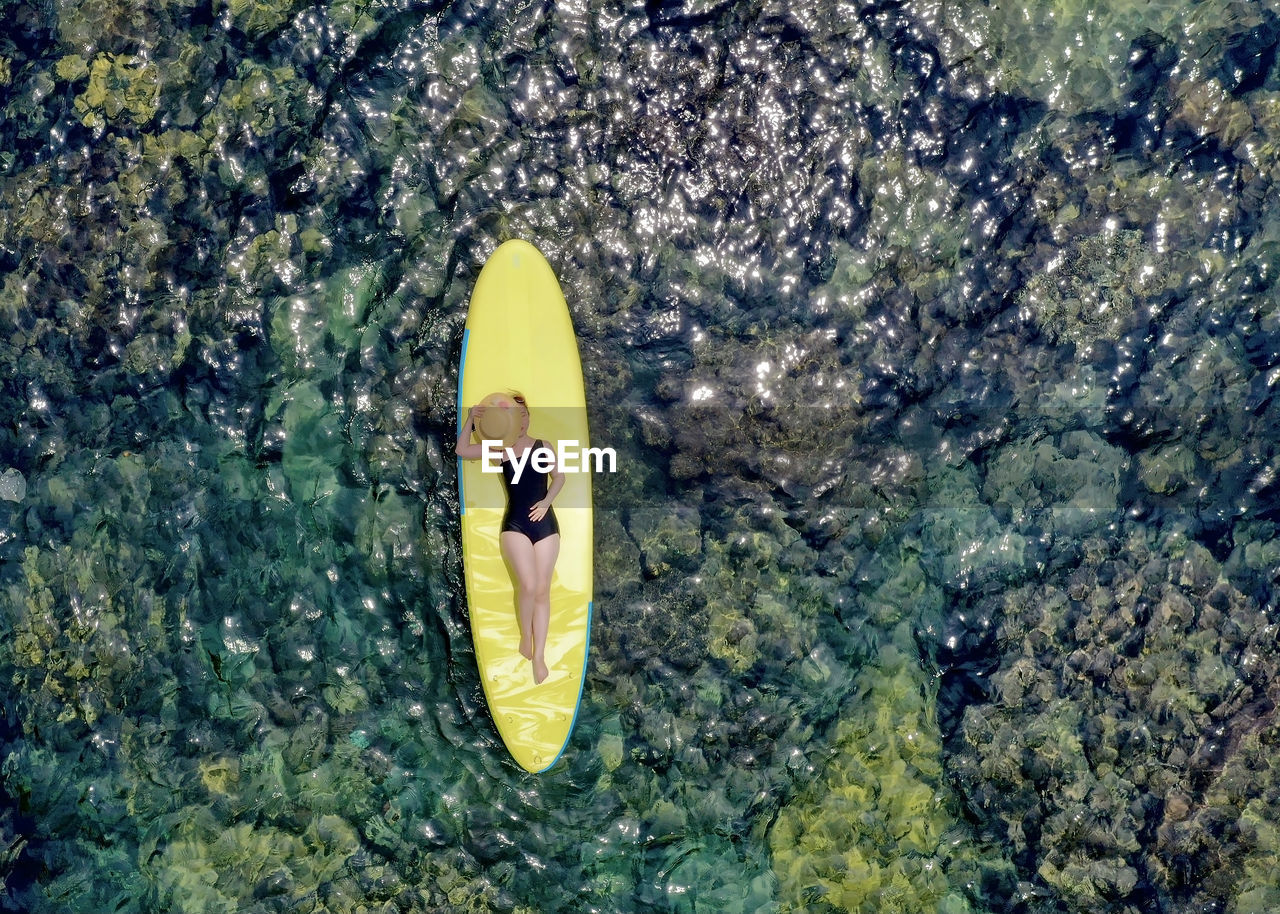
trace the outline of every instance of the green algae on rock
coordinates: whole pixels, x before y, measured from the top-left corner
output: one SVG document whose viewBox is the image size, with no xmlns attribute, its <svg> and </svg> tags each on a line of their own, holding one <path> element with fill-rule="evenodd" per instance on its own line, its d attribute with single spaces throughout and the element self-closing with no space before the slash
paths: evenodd
<svg viewBox="0 0 1280 914">
<path fill-rule="evenodd" d="M 988 850 L 984 855 L 959 825 L 960 806 L 942 778 L 942 749 L 929 676 L 907 653 L 890 644 L 859 675 L 854 693 L 831 738 L 832 756 L 813 782 L 781 809 L 769 839 L 775 868 L 779 876 L 783 911 L 804 910 L 926 912 L 967 912 L 979 910 L 971 893 L 981 866 L 1010 876 L 1008 864 Z"/>
<path fill-rule="evenodd" d="M 76 97 L 75 107 L 86 127 L 101 128 L 125 118 L 137 126 L 145 125 L 156 115 L 159 90 L 159 74 L 155 63 L 142 57 L 101 53 L 86 65 L 77 57 L 62 58 L 58 66 L 58 75 L 74 80 L 87 71 L 88 84 L 84 91 Z"/>
<path fill-rule="evenodd" d="M 1033 826 L 1039 843 L 1037 872 L 1068 910 L 1086 911 L 1132 899 L 1142 874 L 1153 874 L 1162 903 L 1180 907 L 1230 899 L 1243 867 L 1255 867 L 1251 838 L 1223 841 L 1221 854 L 1209 862 L 1193 852 L 1210 821 L 1239 818 L 1248 804 L 1273 790 L 1268 776 L 1246 782 L 1230 772 L 1257 764 L 1257 699 L 1277 664 L 1274 643 L 1260 641 L 1259 608 L 1220 578 L 1220 567 L 1204 549 L 1174 534 L 1154 544 L 1134 532 L 1123 547 L 1099 550 L 1061 583 L 1028 585 L 1008 593 L 1000 636 L 1012 648 L 992 677 L 994 698 L 967 708 L 962 726 L 964 749 L 954 761 L 960 791 L 981 815 L 1004 825 L 1013 854 L 1026 854 Z M 1062 675 L 1044 660 L 1051 645 L 1067 656 Z M 1138 838 L 1159 828 L 1157 845 Z M 1241 736 L 1221 743 L 1228 731 Z"/>
</svg>

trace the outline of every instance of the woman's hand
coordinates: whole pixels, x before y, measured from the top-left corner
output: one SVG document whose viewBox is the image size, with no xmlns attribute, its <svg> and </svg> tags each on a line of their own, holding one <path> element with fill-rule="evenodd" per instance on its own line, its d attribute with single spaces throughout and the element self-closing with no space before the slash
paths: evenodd
<svg viewBox="0 0 1280 914">
<path fill-rule="evenodd" d="M 472 437 L 484 412 L 484 407 L 479 404 L 470 408 L 465 422 L 459 432 L 455 447 L 458 457 L 464 459 L 476 459 L 483 456 L 482 445 L 472 442 Z"/>
<path fill-rule="evenodd" d="M 551 499 L 545 498 L 531 505 L 529 513 L 530 520 L 536 522 L 541 521 L 551 507 Z"/>
</svg>

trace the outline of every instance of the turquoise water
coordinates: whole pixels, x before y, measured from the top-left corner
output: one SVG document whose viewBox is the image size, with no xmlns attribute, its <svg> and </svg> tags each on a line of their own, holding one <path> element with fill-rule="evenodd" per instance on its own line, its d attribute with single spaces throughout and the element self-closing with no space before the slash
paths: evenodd
<svg viewBox="0 0 1280 914">
<path fill-rule="evenodd" d="M 0 754 L 0 907 L 16 911 L 1264 912 L 1280 909 L 1277 669 L 1280 216 L 1274 203 L 1280 141 L 1280 12 L 1274 2 L 744 2 L 548 3 L 0 1 Z M 560 275 L 580 337 L 595 443 L 617 449 L 619 472 L 597 478 L 597 595 L 591 663 L 577 730 L 561 763 L 536 777 L 509 761 L 487 717 L 470 648 L 461 578 L 453 440 L 457 359 L 468 294 L 485 257 L 511 236 L 537 243 Z"/>
</svg>

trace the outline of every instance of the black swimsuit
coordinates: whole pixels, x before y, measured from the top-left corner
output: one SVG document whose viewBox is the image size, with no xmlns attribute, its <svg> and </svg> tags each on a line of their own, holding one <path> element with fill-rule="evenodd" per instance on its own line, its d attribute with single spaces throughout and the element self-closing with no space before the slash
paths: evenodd
<svg viewBox="0 0 1280 914">
<path fill-rule="evenodd" d="M 514 482 L 515 470 L 510 460 L 504 459 L 501 466 L 504 484 L 507 494 L 507 507 L 501 527 L 502 532 L 515 532 L 523 534 L 534 544 L 547 537 L 560 532 L 554 511 L 550 506 L 541 521 L 534 521 L 529 516 L 530 510 L 535 503 L 545 498 L 548 491 L 547 474 L 535 472 L 532 467 L 532 455 L 530 453 L 518 483 Z M 536 440 L 531 451 L 544 446 L 542 440 Z"/>
</svg>

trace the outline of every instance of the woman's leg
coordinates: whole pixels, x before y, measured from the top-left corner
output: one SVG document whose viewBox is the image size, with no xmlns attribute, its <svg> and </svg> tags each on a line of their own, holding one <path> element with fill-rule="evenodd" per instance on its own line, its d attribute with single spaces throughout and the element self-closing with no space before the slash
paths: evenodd
<svg viewBox="0 0 1280 914">
<path fill-rule="evenodd" d="M 517 616 L 520 633 L 520 653 L 527 659 L 534 659 L 534 621 L 537 582 L 538 578 L 534 546 L 525 534 L 513 531 L 503 531 L 500 536 L 501 551 L 513 574 L 516 594 Z"/>
<path fill-rule="evenodd" d="M 560 534 L 552 534 L 533 544 L 536 577 L 532 619 L 533 651 L 533 669 L 535 682 L 540 683 L 550 674 L 545 661 L 545 647 L 549 628 L 550 612 L 550 590 L 552 577 L 560 546 Z"/>
</svg>

